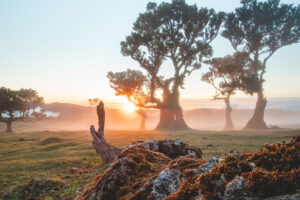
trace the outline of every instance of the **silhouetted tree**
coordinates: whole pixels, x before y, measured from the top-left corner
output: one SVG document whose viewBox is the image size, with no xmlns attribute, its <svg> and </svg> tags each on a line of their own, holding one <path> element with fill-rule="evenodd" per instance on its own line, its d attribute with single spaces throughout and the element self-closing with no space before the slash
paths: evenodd
<svg viewBox="0 0 300 200">
<path fill-rule="evenodd" d="M 95 98 L 93 99 L 88 99 L 89 105 L 92 106 L 96 106 L 100 100 L 99 98 Z"/>
<path fill-rule="evenodd" d="M 148 91 L 149 81 L 145 75 L 140 71 L 127 69 L 127 71 L 112 73 L 114 72 L 108 72 L 107 76 L 110 82 L 110 86 L 116 91 L 116 95 L 119 96 L 123 96 L 127 97 L 127 99 L 137 107 L 139 108 L 135 112 L 141 116 L 140 130 L 145 130 L 145 126 L 147 115 L 144 107 L 149 101 L 149 96 Z"/>
<path fill-rule="evenodd" d="M 248 57 L 248 53 L 236 53 L 232 56 L 227 56 L 223 58 L 214 58 L 205 62 L 210 65 L 209 71 L 202 75 L 202 80 L 212 85 L 216 89 L 216 94 L 213 98 L 213 100 L 224 100 L 226 106 L 225 115 L 226 119 L 225 130 L 232 130 L 234 127 L 231 116 L 232 110 L 230 103 L 230 97 L 235 94 L 236 90 L 240 90 L 248 94 L 252 94 L 258 90 L 258 81 L 255 75 L 251 70 L 251 66 Z"/>
<path fill-rule="evenodd" d="M 143 107 L 148 107 L 160 109 L 160 121 L 156 129 L 187 129 L 188 127 L 185 122 L 182 115 L 182 110 L 179 103 L 179 89 L 183 87 L 185 78 L 191 74 L 195 70 L 200 69 L 203 58 L 212 56 L 212 49 L 210 44 L 217 35 L 224 16 L 224 13 L 217 13 L 212 9 L 208 9 L 204 8 L 198 9 L 196 5 L 191 6 L 186 4 L 184 0 L 174 0 L 170 3 L 163 2 L 159 5 L 152 2 L 148 3 L 146 12 L 139 15 L 133 27 L 133 31 L 131 35 L 127 36 L 125 41 L 121 42 L 121 51 L 124 56 L 129 56 L 139 63 L 140 67 L 144 69 L 149 74 L 150 88 L 150 96 L 149 101 L 150 105 Z M 163 62 L 168 61 L 172 62 L 173 68 L 166 69 L 174 76 L 166 77 L 159 75 L 159 71 L 161 71 Z M 163 97 L 159 97 L 159 90 L 161 91 Z"/>
<path fill-rule="evenodd" d="M 282 47 L 296 43 L 299 41 L 300 33 L 300 6 L 296 7 L 291 4 L 280 4 L 280 0 L 270 0 L 259 2 L 256 0 L 241 0 L 242 6 L 238 8 L 233 12 L 228 14 L 226 19 L 222 36 L 228 39 L 231 43 L 234 49 L 238 52 L 246 52 L 251 60 L 252 64 L 252 70 L 256 75 L 259 80 L 260 86 L 259 90 L 257 93 L 257 101 L 253 116 L 247 124 L 245 128 L 250 129 L 263 129 L 268 127 L 264 121 L 264 112 L 267 102 L 263 90 L 264 75 L 266 71 L 266 64 L 269 59 L 276 51 Z"/>
<path fill-rule="evenodd" d="M 8 133 L 12 132 L 12 123 L 18 120 L 21 121 L 31 121 L 46 116 L 41 112 L 36 112 L 36 109 L 43 104 L 43 98 L 39 96 L 35 90 L 29 89 L 12 90 L 8 88 L 2 87 L 0 89 L 0 122 L 6 123 L 7 127 L 6 132 Z"/>
</svg>

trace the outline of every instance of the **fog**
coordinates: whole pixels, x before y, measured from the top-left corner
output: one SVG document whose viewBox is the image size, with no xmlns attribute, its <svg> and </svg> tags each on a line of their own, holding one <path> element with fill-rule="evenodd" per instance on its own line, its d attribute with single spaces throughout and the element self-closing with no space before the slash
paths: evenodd
<svg viewBox="0 0 300 200">
<path fill-rule="evenodd" d="M 47 104 L 44 109 L 48 110 L 56 114 L 55 117 L 50 117 L 44 120 L 33 122 L 18 122 L 13 124 L 13 128 L 15 132 L 41 131 L 82 130 L 89 130 L 89 126 L 93 124 L 97 126 L 97 121 L 96 108 L 76 105 L 72 104 L 53 103 L 51 104 Z M 187 124 L 190 128 L 204 130 L 222 130 L 225 124 L 225 110 L 221 108 L 214 109 L 210 108 L 201 108 L 197 109 L 184 110 L 183 114 Z M 106 129 L 119 129 L 136 130 L 139 128 L 140 120 L 140 116 L 133 112 L 129 112 L 119 109 L 106 108 Z M 265 120 L 268 125 L 276 125 L 283 128 L 300 128 L 300 112 L 296 109 L 293 111 L 286 109 L 270 109 L 270 106 L 265 113 Z M 232 116 L 233 122 L 235 126 L 235 129 L 242 129 L 250 118 L 253 112 L 253 109 L 233 109 Z M 148 117 L 146 121 L 146 129 L 150 130 L 155 128 L 159 121 L 159 110 L 149 110 L 147 113 Z M 0 123 L 0 131 L 5 131 L 5 124 Z M 287 106 L 289 102 L 284 103 L 277 102 L 277 105 Z M 276 102 L 271 102 L 269 106 L 276 105 Z"/>
</svg>

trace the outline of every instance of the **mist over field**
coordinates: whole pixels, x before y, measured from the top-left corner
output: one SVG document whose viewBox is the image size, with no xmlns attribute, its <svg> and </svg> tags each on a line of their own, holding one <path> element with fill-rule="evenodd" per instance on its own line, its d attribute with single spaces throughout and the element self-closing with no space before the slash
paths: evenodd
<svg viewBox="0 0 300 200">
<path fill-rule="evenodd" d="M 300 111 L 300 98 L 268 98 L 268 103 L 266 107 L 267 109 L 271 109 L 287 111 Z M 224 101 L 219 100 L 197 99 L 182 99 L 181 101 L 182 107 L 186 110 L 190 110 L 196 108 L 213 108 L 224 109 L 225 107 Z M 257 99 L 251 98 L 232 98 L 231 103 L 231 107 L 234 109 L 246 109 L 253 110 L 255 106 L 256 100 Z"/>
<path fill-rule="evenodd" d="M 182 99 L 182 106 L 184 110 L 183 114 L 189 126 L 194 129 L 211 130 L 220 130 L 224 127 L 225 121 L 224 101 L 217 101 L 201 99 Z M 277 125 L 286 128 L 296 128 L 300 127 L 300 99 L 296 98 L 275 98 L 269 100 L 269 101 L 265 115 L 266 123 L 270 125 Z M 97 120 L 96 112 L 95 108 L 73 105 L 65 106 L 56 103 L 47 105 L 49 109 L 62 114 L 60 118 L 70 120 L 70 124 L 73 120 L 77 121 L 76 125 L 85 129 L 92 124 L 96 124 Z M 136 122 L 140 120 L 139 115 L 135 113 L 124 111 L 120 104 L 118 108 L 110 108 L 108 104 L 106 108 L 106 129 L 138 129 L 139 123 Z M 255 101 L 251 99 L 233 99 L 232 103 L 233 111 L 232 116 L 236 129 L 241 129 L 246 123 L 252 115 Z M 159 120 L 159 110 L 148 110 L 147 113 L 148 117 L 146 121 L 146 129 L 154 129 Z M 73 129 L 75 126 L 66 126 L 65 129 Z"/>
<path fill-rule="evenodd" d="M 52 118 L 32 123 L 17 123 L 13 125 L 16 132 L 25 131 L 36 131 L 47 130 L 51 131 L 70 130 L 87 130 L 91 124 L 97 125 L 97 121 L 96 108 L 94 107 L 63 103 L 51 103 L 44 106 L 50 116 L 54 116 Z M 182 105 L 184 110 L 183 114 L 187 123 L 192 129 L 209 130 L 222 130 L 225 123 L 225 113 L 223 101 L 217 101 L 201 99 L 182 99 Z M 300 98 L 270 98 L 268 104 L 265 114 L 265 120 L 268 125 L 275 125 L 284 128 L 300 128 Z M 106 129 L 114 129 L 135 130 L 139 128 L 140 116 L 134 112 L 128 112 L 122 109 L 122 103 L 112 103 L 108 102 L 106 108 Z M 255 101 L 251 99 L 233 99 L 232 103 L 233 107 L 232 118 L 236 130 L 243 128 L 253 113 L 253 108 L 255 104 Z M 159 121 L 159 110 L 148 110 L 147 113 L 148 117 L 146 121 L 146 129 L 150 130 L 155 128 Z M 0 124 L 1 129 L 5 129 L 4 124 Z"/>
</svg>

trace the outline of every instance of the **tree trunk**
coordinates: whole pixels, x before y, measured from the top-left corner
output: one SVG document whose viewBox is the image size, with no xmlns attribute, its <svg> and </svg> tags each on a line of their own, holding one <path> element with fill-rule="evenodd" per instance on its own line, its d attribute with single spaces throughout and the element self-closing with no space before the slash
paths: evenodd
<svg viewBox="0 0 300 200">
<path fill-rule="evenodd" d="M 175 120 L 174 111 L 170 109 L 160 109 L 160 119 L 159 123 L 156 128 L 157 129 L 161 130 L 170 129 L 174 129 L 175 125 Z"/>
<path fill-rule="evenodd" d="M 175 129 L 180 130 L 182 130 L 189 129 L 189 128 L 186 123 L 183 117 L 182 109 L 180 106 L 175 112 Z"/>
<path fill-rule="evenodd" d="M 137 112 L 140 116 L 141 117 L 140 126 L 138 130 L 145 130 L 146 126 L 146 122 L 147 116 L 146 112 L 142 109 L 138 109 L 140 110 L 137 110 Z"/>
<path fill-rule="evenodd" d="M 160 121 L 156 129 L 161 130 L 184 130 L 189 129 L 183 118 L 182 110 L 180 107 L 177 109 L 160 109 Z"/>
<path fill-rule="evenodd" d="M 90 131 L 93 138 L 93 145 L 96 151 L 102 158 L 105 162 L 109 163 L 113 161 L 121 151 L 122 149 L 111 145 L 107 142 L 104 136 L 105 116 L 104 105 L 102 101 L 101 100 L 98 106 L 97 105 L 98 124 L 99 126 L 98 133 L 95 129 L 93 125 L 90 127 Z"/>
<path fill-rule="evenodd" d="M 13 132 L 12 127 L 12 122 L 10 121 L 8 122 L 6 122 L 6 127 L 7 127 L 5 132 L 8 133 L 12 133 Z"/>
<path fill-rule="evenodd" d="M 167 86 L 163 89 L 163 101 L 162 105 L 160 109 L 160 119 L 159 123 L 156 128 L 158 130 L 184 130 L 189 129 L 183 118 L 182 110 L 179 104 L 179 93 L 178 88 L 179 90 L 179 84 L 175 82 L 172 90 L 172 94 L 169 90 L 169 85 L 165 85 Z"/>
<path fill-rule="evenodd" d="M 233 127 L 231 112 L 232 114 L 232 109 L 230 105 L 230 96 L 229 96 L 224 99 L 226 106 L 225 116 L 226 118 L 226 123 L 224 129 L 225 130 L 233 130 L 234 126 Z"/>
<path fill-rule="evenodd" d="M 145 123 L 146 125 L 146 117 L 145 116 L 141 116 L 141 118 L 139 130 L 143 130 L 141 131 L 145 130 L 146 126 Z"/>
<path fill-rule="evenodd" d="M 268 127 L 265 122 L 264 119 L 264 112 L 266 107 L 267 101 L 263 94 L 263 90 L 261 89 L 257 94 L 257 100 L 256 105 L 253 116 L 251 118 L 248 122 L 244 129 L 267 129 Z"/>
</svg>

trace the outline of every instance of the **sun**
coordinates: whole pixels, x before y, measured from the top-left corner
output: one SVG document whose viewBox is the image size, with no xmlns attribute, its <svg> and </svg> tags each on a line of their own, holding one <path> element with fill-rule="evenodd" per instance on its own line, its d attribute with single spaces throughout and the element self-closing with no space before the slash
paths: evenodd
<svg viewBox="0 0 300 200">
<path fill-rule="evenodd" d="M 124 101 L 123 104 L 123 109 L 128 112 L 134 112 L 135 110 L 135 106 L 131 103 L 128 101 Z"/>
</svg>

